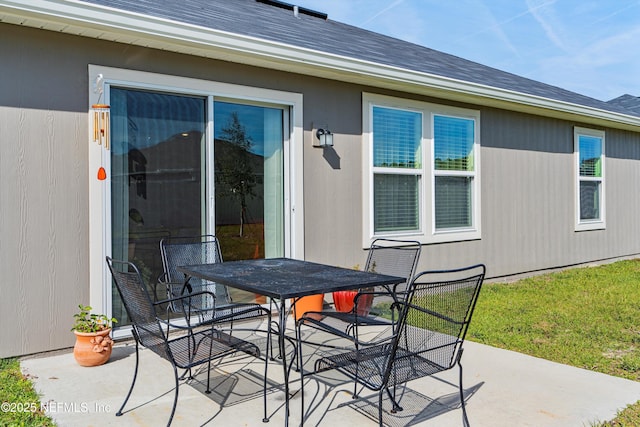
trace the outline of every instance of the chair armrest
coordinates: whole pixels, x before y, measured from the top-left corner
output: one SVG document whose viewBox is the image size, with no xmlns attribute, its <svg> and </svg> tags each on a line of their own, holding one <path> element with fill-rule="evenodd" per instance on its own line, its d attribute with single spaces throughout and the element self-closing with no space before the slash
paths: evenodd
<svg viewBox="0 0 640 427">
<path fill-rule="evenodd" d="M 165 271 L 158 276 L 157 281 L 159 283 L 166 283 L 168 281 L 167 278 L 167 274 Z"/>
<path fill-rule="evenodd" d="M 299 328 L 303 325 L 343 338 L 350 341 L 355 345 L 362 347 L 367 347 L 381 344 L 389 341 L 390 337 L 388 336 L 383 336 L 382 338 L 365 341 L 359 340 L 353 328 L 349 328 L 345 330 L 339 329 L 327 323 L 306 315 L 315 313 L 313 312 L 306 312 L 296 323 L 296 328 Z M 323 344 L 317 344 L 315 345 L 327 346 Z M 316 313 L 320 314 L 322 313 L 318 312 Z"/>
<path fill-rule="evenodd" d="M 398 295 L 407 295 L 406 291 L 395 292 L 390 290 L 388 291 L 367 291 L 363 290 L 358 292 L 354 298 L 354 305 L 356 305 L 359 298 L 364 295 L 383 296 L 392 297 L 395 302 L 400 301 L 395 297 Z"/>
<path fill-rule="evenodd" d="M 167 278 L 166 273 L 158 276 L 158 283 L 165 285 L 168 291 L 173 288 L 180 288 L 181 290 L 180 295 L 184 295 L 186 290 L 190 293 L 194 291 L 189 281 L 190 278 L 183 281 L 170 281 L 166 280 Z"/>
<path fill-rule="evenodd" d="M 191 293 L 158 301 L 153 303 L 154 306 L 168 305 L 169 306 L 180 307 L 189 328 L 190 328 L 190 321 L 192 313 L 192 306 L 191 299 L 203 296 L 211 299 L 213 304 L 212 309 L 215 309 L 216 296 L 213 292 L 207 291 L 200 291 Z M 177 326 L 168 320 L 161 319 L 162 322 L 168 325 Z M 184 309 L 188 306 L 188 311 Z M 180 302 L 180 304 L 175 304 L 176 302 Z"/>
<path fill-rule="evenodd" d="M 216 297 L 214 293 L 209 291 L 200 291 L 192 293 L 183 295 L 176 297 L 168 298 L 164 300 L 160 300 L 152 304 L 157 305 L 164 304 L 183 300 L 192 298 L 201 295 L 208 295 L 214 299 L 214 301 Z"/>
<path fill-rule="evenodd" d="M 411 304 L 398 303 L 398 305 L 403 304 L 401 305 L 406 305 L 415 310 L 419 312 L 427 314 L 436 317 L 445 321 L 451 323 L 458 325 L 463 325 L 466 321 L 459 321 L 452 318 L 441 313 L 422 307 Z"/>
<path fill-rule="evenodd" d="M 354 307 L 357 306 L 357 303 L 360 298 L 366 295 L 379 296 L 391 296 L 393 299 L 394 295 L 393 292 L 379 291 L 360 291 L 355 295 L 354 300 Z M 395 297 L 394 300 L 395 302 Z"/>
</svg>

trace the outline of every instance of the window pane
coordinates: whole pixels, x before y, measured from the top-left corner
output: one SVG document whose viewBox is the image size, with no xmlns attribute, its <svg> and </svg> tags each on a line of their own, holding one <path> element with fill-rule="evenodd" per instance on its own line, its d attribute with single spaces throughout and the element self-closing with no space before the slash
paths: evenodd
<svg viewBox="0 0 640 427">
<path fill-rule="evenodd" d="M 436 229 L 463 228 L 467 228 L 472 226 L 472 178 L 468 177 L 457 177 L 435 176 L 435 217 Z"/>
<path fill-rule="evenodd" d="M 418 207 L 419 199 L 419 177 L 414 175 L 406 175 L 374 174 L 374 232 L 417 230 L 419 229 L 419 211 Z"/>
<path fill-rule="evenodd" d="M 580 184 L 580 220 L 595 220 L 600 219 L 600 187 L 601 183 L 597 181 L 582 181 Z"/>
<path fill-rule="evenodd" d="M 422 117 L 421 113 L 378 107 L 373 107 L 373 165 L 376 167 L 421 168 L 421 155 L 420 151 L 421 141 Z"/>
<path fill-rule="evenodd" d="M 579 135 L 579 142 L 580 166 L 580 176 L 601 177 L 602 175 L 601 165 L 602 157 L 602 140 L 598 137 L 583 135 Z"/>
<path fill-rule="evenodd" d="M 473 152 L 474 142 L 474 120 L 454 117 L 440 116 L 435 115 L 434 118 L 434 152 L 435 166 L 436 170 L 457 170 L 470 171 L 474 170 Z"/>
</svg>

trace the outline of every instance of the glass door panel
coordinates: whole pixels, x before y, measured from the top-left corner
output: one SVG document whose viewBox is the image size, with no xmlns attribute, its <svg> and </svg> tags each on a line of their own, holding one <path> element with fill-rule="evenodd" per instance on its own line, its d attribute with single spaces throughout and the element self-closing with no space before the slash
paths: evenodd
<svg viewBox="0 0 640 427">
<path fill-rule="evenodd" d="M 186 96 L 118 88 L 112 88 L 110 94 L 112 121 L 111 182 L 112 253 L 114 258 L 132 261 L 138 266 L 152 293 L 156 291 L 155 286 L 163 270 L 158 245 L 161 238 L 171 236 L 188 236 L 201 234 L 204 227 L 204 182 L 203 177 L 205 153 L 206 98 Z M 112 290 L 112 304 L 113 316 L 119 319 L 119 327 L 128 322 L 115 286 Z M 161 299 L 166 297 L 165 290 L 158 287 L 156 296 Z"/>
<path fill-rule="evenodd" d="M 224 261 L 245 259 L 280 257 L 284 255 L 284 177 L 283 132 L 284 109 L 227 102 L 214 102 L 214 109 L 215 225 L 215 232 L 219 239 Z M 253 300 L 254 296 L 238 291 L 231 295 L 235 302 Z"/>
</svg>

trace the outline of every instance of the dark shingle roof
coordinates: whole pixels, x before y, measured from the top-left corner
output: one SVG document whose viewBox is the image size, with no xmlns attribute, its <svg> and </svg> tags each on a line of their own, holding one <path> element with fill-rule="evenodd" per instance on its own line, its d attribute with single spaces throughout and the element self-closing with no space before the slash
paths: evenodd
<svg viewBox="0 0 640 427">
<path fill-rule="evenodd" d="M 629 94 L 626 94 L 611 100 L 608 103 L 622 107 L 634 113 L 640 117 L 640 98 Z"/>
<path fill-rule="evenodd" d="M 244 35 L 404 69 L 546 98 L 618 113 L 640 116 L 640 110 L 627 108 L 623 103 L 605 102 L 557 87 L 519 76 L 435 50 L 342 23 L 303 13 L 296 17 L 288 8 L 277 7 L 255 0 L 83 0 L 88 3 L 96 4 L 222 31 Z"/>
</svg>

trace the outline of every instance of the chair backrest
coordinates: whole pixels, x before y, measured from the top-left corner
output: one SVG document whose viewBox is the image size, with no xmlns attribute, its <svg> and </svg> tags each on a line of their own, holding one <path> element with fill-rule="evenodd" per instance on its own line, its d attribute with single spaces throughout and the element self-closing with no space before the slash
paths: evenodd
<svg viewBox="0 0 640 427">
<path fill-rule="evenodd" d="M 185 279 L 185 275 L 177 270 L 178 266 L 217 263 L 223 262 L 218 239 L 214 236 L 210 235 L 201 235 L 203 236 L 163 238 L 160 242 L 160 248 L 165 278 L 167 282 L 180 289 Z M 208 290 L 216 295 L 216 305 L 219 306 L 231 303 L 231 299 L 226 286 L 220 285 L 213 282 L 207 281 L 197 278 L 191 278 L 189 283 L 192 287 L 193 291 Z"/>
<path fill-rule="evenodd" d="M 142 345 L 166 359 L 171 360 L 165 333 L 160 323 L 157 319 L 156 311 L 141 275 L 138 269 L 133 263 L 115 260 L 106 256 L 106 261 L 115 283 L 123 304 L 131 321 L 135 338 Z"/>
<path fill-rule="evenodd" d="M 406 281 L 394 287 L 394 292 L 400 292 L 404 291 L 413 278 L 421 252 L 421 244 L 416 241 L 406 241 L 380 238 L 373 241 L 370 247 L 365 267 L 366 271 L 406 278 Z"/>
<path fill-rule="evenodd" d="M 419 273 L 410 284 L 406 304 L 402 305 L 396 339 L 390 355 L 387 380 L 395 384 L 402 383 L 423 376 L 450 369 L 458 362 L 462 351 L 462 347 L 485 275 L 485 265 L 479 264 L 472 266 L 448 271 L 430 271 Z"/>
</svg>

